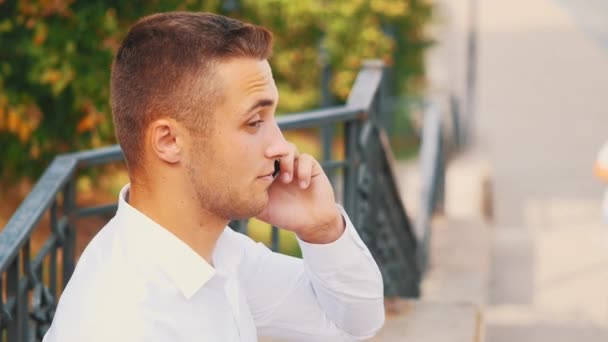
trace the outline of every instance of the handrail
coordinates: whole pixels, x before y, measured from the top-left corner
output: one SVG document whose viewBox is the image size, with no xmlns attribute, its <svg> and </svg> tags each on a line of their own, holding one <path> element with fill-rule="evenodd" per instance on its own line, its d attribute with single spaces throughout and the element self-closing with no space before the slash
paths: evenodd
<svg viewBox="0 0 608 342">
<path fill-rule="evenodd" d="M 35 227 L 40 221 L 43 215 L 49 208 L 53 202 L 56 196 L 69 180 L 76 168 L 77 160 L 66 156 L 60 156 L 55 158 L 23 202 L 9 220 L 0 234 L 0 273 L 5 272 L 7 268 L 25 242 L 29 237 Z"/>
<path fill-rule="evenodd" d="M 420 158 L 419 160 L 422 179 L 422 186 L 420 196 L 420 204 L 414 230 L 419 243 L 418 254 L 418 260 L 421 270 L 426 270 L 428 262 L 428 253 L 430 245 L 431 226 L 431 222 L 433 215 L 443 203 L 443 194 L 445 186 L 445 159 L 443 137 L 443 127 L 441 113 L 438 107 L 435 103 L 431 102 L 427 106 L 424 117 Z M 457 126 L 457 120 L 453 124 Z"/>
<path fill-rule="evenodd" d="M 322 163 L 327 172 L 344 171 L 331 178 L 336 187 L 341 182 L 343 189 L 341 197 L 344 207 L 377 261 L 384 278 L 387 296 L 417 296 L 420 272 L 416 259 L 417 242 L 413 234 L 413 229 L 398 192 L 392 164 L 393 159 L 379 115 L 381 110 L 381 89 L 383 66 L 378 60 L 365 63 L 357 78 L 345 105 L 294 114 L 276 119 L 282 130 L 343 125 L 344 160 L 324 159 Z M 75 219 L 82 216 L 112 213 L 116 207 L 115 203 L 96 207 L 78 208 L 76 201 L 76 176 L 79 169 L 123 160 L 122 151 L 118 145 L 93 150 L 70 153 L 56 157 L 0 233 L 0 333 L 6 331 L 9 341 L 30 341 L 30 336 L 40 341 L 52 319 L 58 296 L 73 272 L 75 261 Z M 51 214 L 51 235 L 34 258 L 30 254 L 30 236 L 48 210 Z M 62 254 L 62 285 L 58 286 L 58 253 Z M 278 249 L 278 229 L 272 228 L 272 249 Z M 47 280 L 43 279 L 44 260 L 49 258 L 50 270 L 45 269 Z M 246 223 L 238 222 L 237 227 L 243 231 Z M 6 290 L 2 288 L 6 277 Z M 332 141 L 323 141 L 328 146 Z"/>
<path fill-rule="evenodd" d="M 294 113 L 287 116 L 283 116 L 276 120 L 280 128 L 284 130 L 288 129 L 318 127 L 348 121 L 361 120 L 366 118 L 366 108 L 362 107 L 348 106 L 337 106 L 299 113 Z"/>
</svg>

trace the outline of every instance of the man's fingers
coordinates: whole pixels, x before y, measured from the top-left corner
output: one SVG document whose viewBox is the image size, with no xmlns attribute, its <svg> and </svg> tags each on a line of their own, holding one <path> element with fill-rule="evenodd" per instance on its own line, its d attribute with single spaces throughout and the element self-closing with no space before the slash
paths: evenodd
<svg viewBox="0 0 608 342">
<path fill-rule="evenodd" d="M 279 160 L 280 166 L 280 173 L 278 176 L 283 184 L 288 184 L 296 180 L 298 186 L 303 189 L 307 188 L 311 184 L 311 179 L 320 173 L 321 168 L 317 161 L 309 154 L 305 154 L 299 155 L 297 149 L 293 144 L 289 143 L 289 152 L 283 155 Z"/>
<path fill-rule="evenodd" d="M 309 186 L 311 179 L 313 175 L 313 169 L 315 166 L 316 162 L 313 157 L 307 154 L 303 154 L 298 157 L 296 174 L 299 187 L 303 189 L 307 188 Z"/>
<path fill-rule="evenodd" d="M 280 166 L 281 172 L 280 176 L 282 182 L 286 183 L 290 183 L 293 179 L 294 173 L 294 164 L 296 160 L 297 154 L 297 149 L 294 145 L 290 143 L 290 149 L 292 150 L 280 159 Z"/>
</svg>

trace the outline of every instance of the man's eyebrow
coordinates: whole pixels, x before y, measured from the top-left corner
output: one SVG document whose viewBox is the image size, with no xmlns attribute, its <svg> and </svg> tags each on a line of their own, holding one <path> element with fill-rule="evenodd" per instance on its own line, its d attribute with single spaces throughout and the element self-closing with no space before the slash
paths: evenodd
<svg viewBox="0 0 608 342">
<path fill-rule="evenodd" d="M 274 105 L 274 101 L 271 99 L 259 99 L 261 100 L 257 100 L 245 113 L 245 115 L 246 115 L 250 113 L 259 108 L 272 106 Z"/>
</svg>

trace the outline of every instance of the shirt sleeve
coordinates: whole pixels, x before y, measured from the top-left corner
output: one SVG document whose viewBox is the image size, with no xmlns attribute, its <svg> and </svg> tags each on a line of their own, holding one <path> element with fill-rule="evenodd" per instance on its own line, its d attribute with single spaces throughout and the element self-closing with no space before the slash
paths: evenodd
<svg viewBox="0 0 608 342">
<path fill-rule="evenodd" d="M 345 341 L 363 339 L 373 336 L 384 324 L 383 284 L 381 274 L 369 251 L 360 238 L 345 212 L 340 208 L 346 224 L 346 228 L 342 236 L 332 243 L 320 245 L 307 243 L 298 239 L 304 259 L 295 258 L 272 252 L 262 244 L 250 244 L 246 249 L 241 279 L 250 309 L 260 335 L 277 337 L 301 341 Z"/>
</svg>

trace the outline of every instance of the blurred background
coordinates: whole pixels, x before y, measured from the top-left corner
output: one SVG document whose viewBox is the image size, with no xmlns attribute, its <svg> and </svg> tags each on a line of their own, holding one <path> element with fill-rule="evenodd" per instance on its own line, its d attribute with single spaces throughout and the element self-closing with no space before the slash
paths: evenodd
<svg viewBox="0 0 608 342">
<path fill-rule="evenodd" d="M 606 104 L 606 91 L 608 87 L 608 2 L 600 0 L 477 0 L 436 1 L 433 36 L 437 42 L 428 54 L 428 83 L 440 91 L 454 91 L 468 102 L 472 125 L 472 143 L 468 159 L 453 170 L 454 182 L 464 184 L 473 176 L 482 176 L 491 186 L 485 190 L 492 203 L 487 226 L 488 263 L 480 272 L 487 272 L 479 301 L 484 307 L 486 340 L 493 341 L 608 341 L 608 222 L 602 222 L 601 203 L 606 184 L 593 176 L 593 164 L 601 146 L 608 138 L 608 110 Z M 452 184 L 454 202 L 461 201 L 460 207 L 446 202 L 448 217 L 471 217 L 475 208 L 463 208 L 467 190 Z M 471 49 L 475 51 L 473 68 L 466 68 Z M 472 85 L 474 96 L 467 98 L 467 88 Z M 448 170 L 448 202 L 450 188 Z"/>
<path fill-rule="evenodd" d="M 268 27 L 275 35 L 275 50 L 270 61 L 281 96 L 278 116 L 344 103 L 364 59 L 373 58 L 384 61 L 388 87 L 386 119 L 405 205 L 411 217 L 419 213 L 422 178 L 419 155 L 422 124 L 429 104 L 439 107 L 446 118 L 454 108 L 462 115 L 467 147 L 446 165 L 445 201 L 440 217 L 435 217 L 430 267 L 422 286 L 422 298 L 433 300 L 471 301 L 479 306 L 483 323 L 474 337 L 476 341 L 608 341 L 608 223 L 600 221 L 602 194 L 607 185 L 594 178 L 592 171 L 597 152 L 608 137 L 608 114 L 606 103 L 608 87 L 608 2 L 601 0 L 331 0 L 122 1 L 0 1 L 0 231 L 54 155 L 115 144 L 108 99 L 110 63 L 122 37 L 137 18 L 154 12 L 177 10 L 201 10 L 224 14 Z M 77 181 L 80 204 L 111 203 L 128 179 L 122 165 L 110 165 L 83 173 Z M 288 136 L 304 151 L 320 157 L 323 147 L 316 131 L 299 130 Z M 79 223 L 78 252 L 105 221 L 101 218 Z M 253 238 L 267 243 L 270 228 L 253 221 L 249 228 Z M 281 238 L 281 251 L 297 256 L 299 252 L 293 239 Z M 334 145 L 336 155 L 343 153 L 341 144 Z"/>
</svg>

